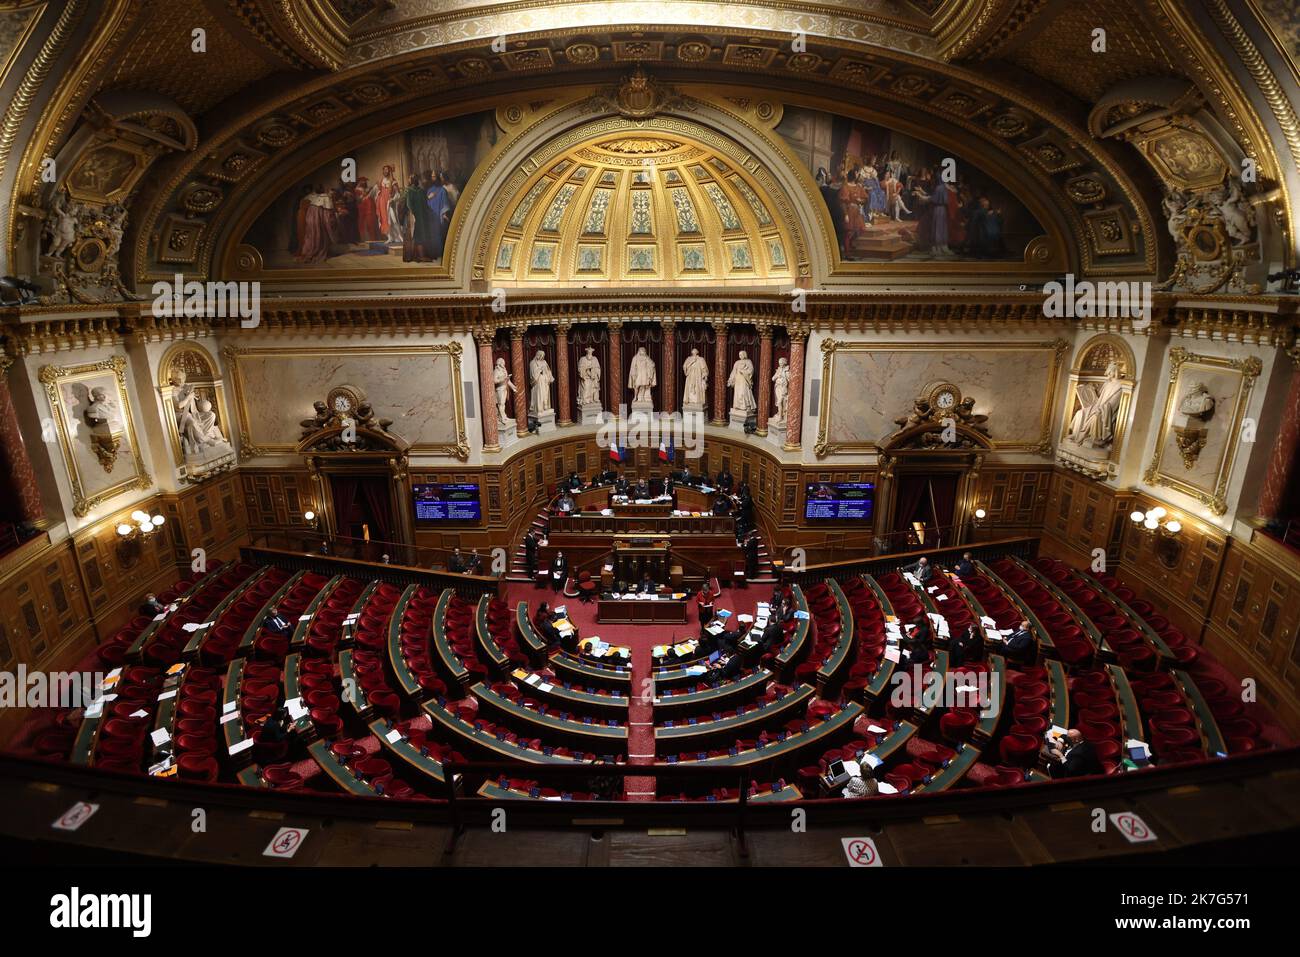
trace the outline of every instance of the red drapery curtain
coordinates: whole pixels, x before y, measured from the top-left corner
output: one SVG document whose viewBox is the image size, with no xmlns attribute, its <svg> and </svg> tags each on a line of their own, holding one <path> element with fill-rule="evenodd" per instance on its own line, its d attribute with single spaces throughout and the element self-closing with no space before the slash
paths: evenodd
<svg viewBox="0 0 1300 957">
<path fill-rule="evenodd" d="M 370 538 L 391 543 L 396 539 L 388 476 L 374 476 L 330 475 L 330 482 L 338 531 L 343 536 L 362 537 L 362 525 L 369 526 Z"/>
<path fill-rule="evenodd" d="M 928 492 L 927 476 L 920 474 L 905 474 L 898 475 L 893 526 L 891 530 L 897 532 L 908 530 Z"/>
<path fill-rule="evenodd" d="M 393 524 L 391 504 L 387 477 L 367 477 L 360 480 L 359 484 L 362 501 L 366 507 L 371 526 L 371 537 L 386 542 L 395 542 L 395 529 Z"/>
</svg>

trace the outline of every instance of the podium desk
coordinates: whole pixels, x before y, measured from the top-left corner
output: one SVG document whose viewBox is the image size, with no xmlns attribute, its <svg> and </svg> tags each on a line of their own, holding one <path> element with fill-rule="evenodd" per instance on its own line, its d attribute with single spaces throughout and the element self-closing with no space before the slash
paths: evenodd
<svg viewBox="0 0 1300 957">
<path fill-rule="evenodd" d="M 712 495 L 697 488 L 678 484 L 674 489 L 677 510 L 688 512 L 699 512 L 710 515 L 712 506 Z"/>
<path fill-rule="evenodd" d="M 609 507 L 612 488 L 611 484 L 587 488 L 573 494 L 576 511 L 581 512 L 599 512 Z"/>
<path fill-rule="evenodd" d="M 686 620 L 687 601 L 663 597 L 623 599 L 602 598 L 598 600 L 597 619 L 600 623 L 662 624 L 684 624 Z"/>
</svg>

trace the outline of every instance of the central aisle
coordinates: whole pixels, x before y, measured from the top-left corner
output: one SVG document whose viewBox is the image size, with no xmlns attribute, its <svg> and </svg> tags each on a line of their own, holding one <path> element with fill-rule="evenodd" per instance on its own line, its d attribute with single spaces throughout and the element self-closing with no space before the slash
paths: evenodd
<svg viewBox="0 0 1300 957">
<path fill-rule="evenodd" d="M 666 625 L 603 624 L 596 622 L 596 602 L 585 604 L 574 598 L 526 583 L 506 582 L 506 597 L 511 606 L 520 601 L 528 602 L 530 616 L 540 602 L 547 601 L 552 607 L 563 605 L 582 638 L 597 636 L 609 644 L 625 646 L 631 650 L 632 696 L 629 704 L 628 765 L 652 765 L 655 758 L 653 703 L 653 687 L 649 682 L 652 672 L 652 647 L 698 636 L 700 625 L 694 599 L 688 602 L 687 620 L 686 624 Z M 742 589 L 725 589 L 715 603 L 715 610 L 728 609 L 734 614 L 752 614 L 765 590 L 761 586 Z M 656 793 L 654 776 L 631 776 L 625 779 L 625 797 L 630 800 L 654 800 Z"/>
</svg>

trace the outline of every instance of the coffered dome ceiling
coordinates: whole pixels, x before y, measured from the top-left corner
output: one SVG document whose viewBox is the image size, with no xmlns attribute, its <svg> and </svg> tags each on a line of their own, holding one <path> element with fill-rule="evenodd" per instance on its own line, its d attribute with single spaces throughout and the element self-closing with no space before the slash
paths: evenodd
<svg viewBox="0 0 1300 957">
<path fill-rule="evenodd" d="M 774 212 L 778 207 L 753 175 L 709 147 L 686 137 L 639 131 L 616 135 L 602 134 L 568 151 L 527 179 L 508 206 L 508 214 L 494 230 L 490 248 L 494 283 L 569 282 L 576 284 L 648 280 L 688 283 L 711 281 L 748 284 L 791 281 L 791 237 Z"/>
</svg>

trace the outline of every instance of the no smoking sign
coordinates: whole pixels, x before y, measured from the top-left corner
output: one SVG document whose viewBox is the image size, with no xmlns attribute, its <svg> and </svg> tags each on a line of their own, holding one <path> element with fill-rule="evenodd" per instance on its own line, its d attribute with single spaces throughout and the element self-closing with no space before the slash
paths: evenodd
<svg viewBox="0 0 1300 957">
<path fill-rule="evenodd" d="M 263 855 L 274 858 L 287 859 L 292 858 L 296 853 L 309 833 L 307 829 L 285 827 L 281 827 L 264 850 Z"/>
<path fill-rule="evenodd" d="M 851 838 L 842 838 L 842 843 L 849 866 L 854 867 L 884 867 L 877 848 L 872 839 L 868 837 L 853 837 Z"/>
<path fill-rule="evenodd" d="M 1142 843 L 1156 840 L 1156 836 L 1150 827 L 1136 814 L 1127 811 L 1108 814 L 1111 822 L 1130 843 Z"/>
</svg>

